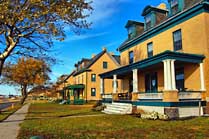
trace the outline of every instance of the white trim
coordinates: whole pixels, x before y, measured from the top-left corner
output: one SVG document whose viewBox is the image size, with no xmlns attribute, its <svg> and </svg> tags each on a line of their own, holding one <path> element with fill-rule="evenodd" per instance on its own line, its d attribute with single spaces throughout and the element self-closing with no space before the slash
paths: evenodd
<svg viewBox="0 0 209 139">
<path fill-rule="evenodd" d="M 203 63 L 200 63 L 200 75 L 201 87 L 201 91 L 205 91 L 206 89 L 205 88 L 204 75 L 204 70 Z"/>
<path fill-rule="evenodd" d="M 172 90 L 176 90 L 176 86 L 175 73 L 175 63 L 174 65 L 175 60 L 171 60 L 171 77 L 172 81 L 171 79 L 172 85 L 172 89 L 171 87 Z"/>
<path fill-rule="evenodd" d="M 164 69 L 164 90 L 167 90 L 168 89 L 168 85 L 167 82 L 168 84 L 167 79 L 168 81 L 167 76 L 167 61 L 165 60 L 163 61 Z"/>
<path fill-rule="evenodd" d="M 165 61 L 167 62 L 167 76 L 168 88 L 166 89 L 171 90 L 172 90 L 172 89 L 171 82 L 172 84 L 171 79 L 172 81 L 171 74 L 171 64 L 170 60 Z"/>
<path fill-rule="evenodd" d="M 113 92 L 114 94 L 117 93 L 117 75 L 113 75 Z"/>
<path fill-rule="evenodd" d="M 133 92 L 138 92 L 138 71 L 139 70 L 135 69 L 133 71 Z"/>
<path fill-rule="evenodd" d="M 104 79 L 102 78 L 100 78 L 100 94 L 104 94 Z"/>
</svg>

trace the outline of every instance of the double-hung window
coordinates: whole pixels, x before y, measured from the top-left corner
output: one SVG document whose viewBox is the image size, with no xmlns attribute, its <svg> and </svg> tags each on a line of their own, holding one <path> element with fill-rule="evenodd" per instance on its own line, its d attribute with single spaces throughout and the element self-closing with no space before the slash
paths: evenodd
<svg viewBox="0 0 209 139">
<path fill-rule="evenodd" d="M 152 27 L 151 18 L 151 14 L 149 14 L 145 16 L 146 29 L 148 29 Z"/>
<path fill-rule="evenodd" d="M 103 62 L 103 69 L 107 69 L 108 67 L 108 63 L 107 62 Z"/>
<path fill-rule="evenodd" d="M 129 39 L 131 39 L 135 37 L 135 27 L 134 26 L 130 26 L 128 29 L 128 35 Z"/>
<path fill-rule="evenodd" d="M 173 39 L 174 47 L 174 51 L 182 50 L 182 35 L 181 30 L 176 30 L 178 31 L 173 32 Z"/>
<path fill-rule="evenodd" d="M 132 64 L 134 61 L 134 55 L 133 51 L 130 51 L 129 54 L 129 64 Z"/>
<path fill-rule="evenodd" d="M 96 88 L 91 88 L 91 96 L 96 96 Z"/>
<path fill-rule="evenodd" d="M 151 42 L 152 43 L 148 43 L 147 46 L 147 51 L 148 57 L 152 57 L 153 55 L 153 43 Z"/>
<path fill-rule="evenodd" d="M 92 82 L 96 82 L 96 74 L 91 74 L 91 80 Z"/>
</svg>

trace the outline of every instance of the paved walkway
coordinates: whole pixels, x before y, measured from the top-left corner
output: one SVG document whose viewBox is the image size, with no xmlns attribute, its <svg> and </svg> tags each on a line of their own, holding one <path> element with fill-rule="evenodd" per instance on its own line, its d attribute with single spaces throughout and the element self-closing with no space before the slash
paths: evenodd
<svg viewBox="0 0 209 139">
<path fill-rule="evenodd" d="M 19 124 L 23 122 L 28 111 L 29 105 L 31 104 L 26 104 L 12 115 L 7 118 L 7 119 L 0 123 L 0 139 L 16 139 L 16 138 L 18 134 L 18 132 L 20 128 Z"/>
</svg>

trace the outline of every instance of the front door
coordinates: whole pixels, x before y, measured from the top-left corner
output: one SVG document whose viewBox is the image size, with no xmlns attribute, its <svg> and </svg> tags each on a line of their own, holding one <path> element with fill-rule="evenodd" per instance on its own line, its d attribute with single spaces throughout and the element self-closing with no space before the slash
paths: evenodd
<svg viewBox="0 0 209 139">
<path fill-rule="evenodd" d="M 157 72 L 153 73 L 150 73 L 145 75 L 145 91 L 151 93 L 157 92 L 158 90 L 157 74 Z"/>
</svg>

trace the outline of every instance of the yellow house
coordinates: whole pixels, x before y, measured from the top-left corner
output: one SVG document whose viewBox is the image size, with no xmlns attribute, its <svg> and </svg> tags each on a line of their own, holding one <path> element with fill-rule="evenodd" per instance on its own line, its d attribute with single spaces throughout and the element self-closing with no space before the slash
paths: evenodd
<svg viewBox="0 0 209 139">
<path fill-rule="evenodd" d="M 94 100 L 101 100 L 101 93 L 100 95 L 101 87 L 99 75 L 99 74 L 118 68 L 120 65 L 120 60 L 119 56 L 115 55 L 112 53 L 107 52 L 107 51 L 104 47 L 102 51 L 102 52 L 96 55 L 92 55 L 92 58 L 88 59 L 84 58 L 82 60 L 75 64 L 75 71 L 71 74 L 70 74 L 66 80 L 66 85 L 64 90 L 66 90 L 67 94 L 69 93 L 70 94 L 68 98 L 71 100 L 83 101 Z M 111 93 L 113 88 L 113 84 L 111 79 L 108 79 L 101 83 L 104 84 L 108 87 L 105 88 L 106 94 Z M 119 89 L 120 87 L 120 83 L 118 83 L 117 90 L 120 91 Z"/>
<path fill-rule="evenodd" d="M 155 111 L 167 115 L 171 118 L 203 115 L 205 112 L 206 100 L 209 101 L 209 40 L 209 4 L 208 0 L 168 0 L 168 4 L 161 4 L 156 7 L 148 6 L 144 8 L 142 15 L 144 18 L 145 22 L 129 21 L 125 26 L 128 31 L 128 38 L 118 49 L 120 52 L 121 67 L 117 69 L 100 74 L 101 79 L 113 79 L 114 82 L 119 79 L 122 81 L 122 93 L 131 93 L 132 98 L 127 98 L 126 103 L 149 112 Z M 124 103 L 124 102 L 117 93 L 113 93 L 113 101 Z M 105 89 L 108 86 L 104 85 Z"/>
</svg>

